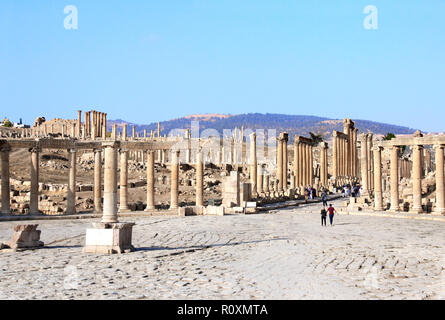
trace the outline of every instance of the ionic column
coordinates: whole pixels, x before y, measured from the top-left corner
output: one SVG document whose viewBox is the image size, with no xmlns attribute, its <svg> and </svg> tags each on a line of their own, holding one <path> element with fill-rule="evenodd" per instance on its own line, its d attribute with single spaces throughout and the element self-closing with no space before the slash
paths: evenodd
<svg viewBox="0 0 445 320">
<path fill-rule="evenodd" d="M 253 197 L 256 197 L 257 193 L 257 167 L 256 146 L 256 134 L 251 132 L 250 137 L 250 153 L 249 157 L 250 167 L 250 179 L 252 186 L 252 193 Z"/>
<path fill-rule="evenodd" d="M 309 144 L 305 144 L 305 175 L 306 185 L 310 185 L 310 149 Z"/>
<path fill-rule="evenodd" d="M 76 190 L 76 150 L 74 149 L 70 149 L 69 151 L 68 149 L 69 167 L 68 183 L 67 198 L 67 203 L 66 214 L 75 214 L 76 212 L 75 202 Z"/>
<path fill-rule="evenodd" d="M 369 192 L 368 175 L 368 160 L 367 155 L 368 157 L 367 146 L 367 134 L 363 133 L 359 136 L 361 136 L 361 160 L 360 158 L 361 170 L 362 190 L 363 190 L 362 195 L 367 196 L 368 196 Z"/>
<path fill-rule="evenodd" d="M 269 185 L 270 183 L 270 178 L 268 174 L 264 174 L 264 171 L 263 173 L 263 180 L 264 178 L 263 185 L 263 189 L 266 194 L 268 194 L 270 191 Z"/>
<path fill-rule="evenodd" d="M 82 111 L 80 110 L 78 110 L 78 114 L 77 127 L 77 137 L 80 137 L 81 131 L 80 133 L 82 123 L 81 120 L 82 115 Z"/>
<path fill-rule="evenodd" d="M 8 147 L 4 147 L 0 149 L 1 165 L 1 213 L 8 216 L 11 212 L 10 207 L 10 181 L 9 158 L 9 153 L 11 149 Z"/>
<path fill-rule="evenodd" d="M 283 178 L 282 180 L 283 174 L 283 143 L 281 139 L 279 137 L 278 141 L 277 160 L 277 172 L 276 176 L 278 180 L 278 191 L 283 191 Z"/>
<path fill-rule="evenodd" d="M 300 142 L 298 145 L 298 179 L 299 183 L 298 187 L 302 187 L 305 185 L 304 180 L 304 166 L 305 156 L 304 147 L 304 143 Z"/>
<path fill-rule="evenodd" d="M 123 141 L 127 140 L 127 124 L 123 124 L 122 135 L 122 140 L 125 140 Z"/>
<path fill-rule="evenodd" d="M 100 149 L 94 149 L 94 187 L 93 191 L 94 195 L 93 194 L 94 200 L 94 212 L 97 213 L 102 212 L 102 157 L 102 150 Z"/>
<path fill-rule="evenodd" d="M 203 192 L 204 188 L 203 189 L 204 172 L 203 167 L 202 150 L 200 149 L 197 153 L 196 177 L 196 206 L 203 206 L 204 204 L 204 196 Z"/>
<path fill-rule="evenodd" d="M 374 210 L 379 211 L 380 211 L 384 210 L 383 205 L 382 181 L 381 156 L 382 147 L 377 147 L 375 148 L 374 149 L 374 181 Z"/>
<path fill-rule="evenodd" d="M 145 210 L 146 211 L 152 210 L 155 209 L 154 196 L 154 185 L 155 181 L 154 172 L 155 174 L 154 167 L 154 155 L 155 157 L 154 151 L 147 151 L 147 206 Z"/>
<path fill-rule="evenodd" d="M 390 182 L 391 202 L 390 211 L 391 211 L 395 212 L 400 210 L 399 203 L 399 194 L 398 187 L 399 183 L 398 168 L 398 159 L 399 147 L 394 145 L 391 149 L 390 166 Z"/>
<path fill-rule="evenodd" d="M 412 145 L 413 159 L 412 181 L 413 189 L 413 203 L 411 211 L 414 213 L 423 213 L 422 206 L 421 181 L 422 171 L 421 160 L 422 146 L 414 145 L 413 147 Z"/>
<path fill-rule="evenodd" d="M 128 150 L 121 150 L 120 155 L 120 203 L 119 210 L 120 212 L 124 212 L 129 211 L 128 202 Z"/>
<path fill-rule="evenodd" d="M 37 148 L 30 148 L 31 156 L 31 173 L 30 180 L 31 178 L 30 197 L 30 205 L 29 214 L 39 214 L 38 204 L 39 192 L 39 154 L 40 150 Z"/>
<path fill-rule="evenodd" d="M 368 133 L 370 134 L 367 134 L 367 149 L 368 169 L 368 188 L 370 191 L 373 190 L 373 174 L 372 170 L 373 166 L 372 151 L 372 137 L 373 137 L 372 133 Z"/>
<path fill-rule="evenodd" d="M 326 177 L 327 177 L 326 173 L 327 168 L 326 163 L 326 143 L 324 142 L 321 143 L 320 154 L 320 179 L 321 185 L 325 187 L 327 184 Z"/>
<path fill-rule="evenodd" d="M 295 135 L 294 142 L 294 168 L 293 166 L 294 171 L 295 181 L 296 186 L 300 187 L 300 181 L 299 170 L 300 166 L 299 161 L 299 141 L 297 141 L 297 137 Z"/>
<path fill-rule="evenodd" d="M 332 146 L 333 144 L 332 161 L 333 165 L 332 176 L 335 178 L 337 178 L 338 174 L 338 147 L 337 140 L 338 140 L 335 130 L 333 133 L 333 139 Z"/>
<path fill-rule="evenodd" d="M 302 143 L 301 145 L 302 161 L 302 171 L 301 169 L 302 177 L 302 186 L 305 187 L 306 187 L 308 183 L 307 176 L 307 145 L 306 143 Z"/>
<path fill-rule="evenodd" d="M 444 145 L 436 145 L 435 148 L 436 171 L 435 175 L 436 179 L 436 203 L 435 214 L 445 214 L 445 199 L 444 176 Z"/>
<path fill-rule="evenodd" d="M 114 223 L 118 222 L 117 211 L 117 150 L 115 144 L 106 144 L 104 154 L 105 154 L 104 169 L 104 197 L 103 210 L 102 223 Z"/>
<path fill-rule="evenodd" d="M 257 170 L 257 177 L 258 181 L 257 192 L 259 194 L 264 192 L 263 179 L 264 181 L 263 174 L 263 165 L 259 164 L 258 163 Z"/>
<path fill-rule="evenodd" d="M 313 158 L 312 145 L 308 145 L 309 157 L 308 156 L 309 160 L 308 162 L 309 166 L 308 165 L 309 172 L 309 183 L 312 187 L 313 185 L 313 166 Z"/>
<path fill-rule="evenodd" d="M 179 151 L 173 151 L 172 153 L 171 168 L 171 198 L 170 209 L 177 209 L 178 207 L 178 194 L 179 182 L 178 184 L 179 176 Z"/>
<path fill-rule="evenodd" d="M 288 142 L 287 134 L 283 134 L 283 168 L 282 175 L 283 185 L 283 189 L 285 192 L 288 188 L 288 176 L 287 178 L 288 172 L 288 159 L 287 140 Z"/>
</svg>

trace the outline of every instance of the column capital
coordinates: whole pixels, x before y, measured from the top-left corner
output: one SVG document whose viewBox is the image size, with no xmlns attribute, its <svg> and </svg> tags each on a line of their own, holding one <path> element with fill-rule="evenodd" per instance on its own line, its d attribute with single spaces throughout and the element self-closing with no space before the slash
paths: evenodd
<svg viewBox="0 0 445 320">
<path fill-rule="evenodd" d="M 102 143 L 102 147 L 105 148 L 118 148 L 120 145 L 119 141 L 105 141 L 103 142 Z"/>
<path fill-rule="evenodd" d="M 102 152 L 102 148 L 94 148 L 93 151 L 95 153 Z"/>
<path fill-rule="evenodd" d="M 435 149 L 444 149 L 445 147 L 445 145 L 439 144 L 434 144 L 433 147 Z"/>
</svg>

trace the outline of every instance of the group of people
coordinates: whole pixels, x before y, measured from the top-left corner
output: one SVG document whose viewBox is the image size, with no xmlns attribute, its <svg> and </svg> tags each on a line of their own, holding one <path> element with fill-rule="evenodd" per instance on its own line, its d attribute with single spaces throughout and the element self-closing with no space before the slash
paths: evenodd
<svg viewBox="0 0 445 320">
<path fill-rule="evenodd" d="M 308 199 L 315 199 L 317 195 L 317 190 L 314 188 L 310 186 L 308 186 L 304 188 L 304 194 L 306 203 Z"/>
<path fill-rule="evenodd" d="M 332 204 L 329 204 L 329 206 L 325 205 L 325 201 L 323 201 L 323 207 L 321 210 L 321 225 L 327 226 L 326 223 L 327 214 L 329 213 L 329 215 L 330 225 L 333 226 L 333 223 L 334 213 L 336 213 L 336 211 Z"/>
<path fill-rule="evenodd" d="M 344 184 L 344 185 L 340 187 L 341 192 L 343 197 L 358 197 L 361 195 L 362 191 L 361 185 L 355 184 L 351 186 L 350 184 Z M 338 190 L 334 190 L 335 193 Z"/>
</svg>

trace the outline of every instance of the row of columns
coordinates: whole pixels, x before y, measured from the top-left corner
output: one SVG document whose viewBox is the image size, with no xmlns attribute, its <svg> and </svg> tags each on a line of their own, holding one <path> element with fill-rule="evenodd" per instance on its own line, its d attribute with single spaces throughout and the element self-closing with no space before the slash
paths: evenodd
<svg viewBox="0 0 445 320">
<path fill-rule="evenodd" d="M 309 141 L 304 140 L 299 136 L 295 136 L 294 141 L 294 169 L 295 183 L 297 187 L 305 187 L 313 184 L 313 148 Z M 326 177 L 327 180 L 327 174 Z"/>
<path fill-rule="evenodd" d="M 409 212 L 416 213 L 422 213 L 422 188 L 421 184 L 422 174 L 422 154 L 424 149 L 422 145 L 411 145 L 412 153 L 412 172 L 411 174 L 412 180 L 413 202 Z M 390 211 L 395 212 L 400 211 L 399 188 L 400 179 L 399 170 L 399 160 L 400 146 L 392 146 L 390 150 Z M 445 197 L 444 174 L 444 145 L 434 145 L 436 162 L 436 207 L 435 212 L 441 214 L 445 214 Z M 381 157 L 382 147 L 377 146 L 373 149 L 374 153 L 374 188 L 375 210 L 384 210 L 382 188 L 382 168 Z"/>
</svg>

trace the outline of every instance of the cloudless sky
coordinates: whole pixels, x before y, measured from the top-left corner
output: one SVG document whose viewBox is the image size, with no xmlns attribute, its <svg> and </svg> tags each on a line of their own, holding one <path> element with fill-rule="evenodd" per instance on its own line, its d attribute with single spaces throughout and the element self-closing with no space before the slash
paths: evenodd
<svg viewBox="0 0 445 320">
<path fill-rule="evenodd" d="M 26 123 L 32 123 L 37 116 L 76 118 L 78 109 L 87 110 L 94 108 L 108 113 L 108 119 L 121 119 L 138 123 L 147 123 L 200 113 L 277 113 L 315 115 L 333 118 L 365 119 L 407 126 L 427 131 L 445 131 L 445 1 L 435 0 L 422 1 L 398 0 L 364 1 L 309 0 L 305 1 L 263 0 L 113 0 L 81 0 L 0 0 L 0 115 L 17 122 L 21 116 Z M 374 4 L 378 10 L 378 30 L 367 30 L 363 27 L 364 7 Z M 78 30 L 65 30 L 65 5 L 75 5 L 78 10 Z"/>
</svg>

